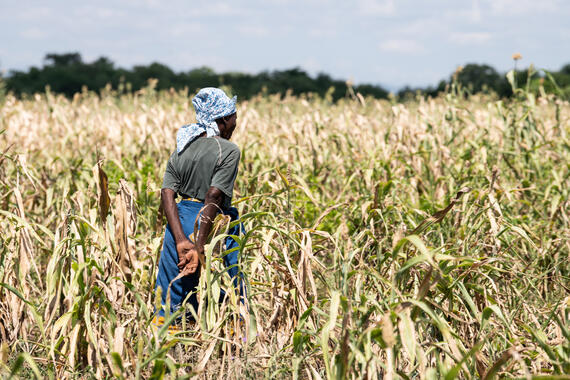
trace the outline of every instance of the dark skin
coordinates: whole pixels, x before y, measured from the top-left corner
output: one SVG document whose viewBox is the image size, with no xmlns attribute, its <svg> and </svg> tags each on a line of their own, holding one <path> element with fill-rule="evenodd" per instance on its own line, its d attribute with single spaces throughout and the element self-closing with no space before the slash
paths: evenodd
<svg viewBox="0 0 570 380">
<path fill-rule="evenodd" d="M 199 257 L 204 254 L 204 247 L 207 238 L 211 230 L 213 221 L 217 213 L 221 210 L 225 195 L 218 188 L 211 186 L 207 192 L 204 200 L 205 206 L 200 215 L 200 227 L 195 244 L 190 241 L 184 233 L 180 220 L 175 200 L 177 194 L 171 189 L 166 188 L 161 190 L 161 196 L 162 206 L 164 210 L 175 241 L 179 260 L 178 268 L 184 276 L 195 273 L 199 266 Z M 220 133 L 220 137 L 229 140 L 235 130 L 237 116 L 235 112 L 234 114 L 216 120 Z M 199 137 L 205 137 L 205 133 Z"/>
</svg>

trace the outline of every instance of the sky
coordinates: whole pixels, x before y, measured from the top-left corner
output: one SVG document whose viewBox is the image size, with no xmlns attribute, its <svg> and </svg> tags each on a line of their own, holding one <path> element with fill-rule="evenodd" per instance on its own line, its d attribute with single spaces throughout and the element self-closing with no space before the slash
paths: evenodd
<svg viewBox="0 0 570 380">
<path fill-rule="evenodd" d="M 336 79 L 349 79 L 356 83 L 373 83 L 395 90 L 407 85 L 418 86 L 434 85 L 446 78 L 460 65 L 471 63 L 487 63 L 503 73 L 513 67 L 512 54 L 518 52 L 524 57 L 517 65 L 524 67 L 532 63 L 539 68 L 557 70 L 570 61 L 570 0 L 330 0 L 207 0 L 171 0 L 28 1 L 0 0 L 0 71 L 25 70 L 32 66 L 41 66 L 46 53 L 79 52 L 87 63 L 105 55 L 120 67 L 161 62 L 178 72 L 206 65 L 219 72 L 233 71 L 255 73 L 265 70 L 278 70 L 300 67 L 313 75 L 324 72 Z"/>
</svg>

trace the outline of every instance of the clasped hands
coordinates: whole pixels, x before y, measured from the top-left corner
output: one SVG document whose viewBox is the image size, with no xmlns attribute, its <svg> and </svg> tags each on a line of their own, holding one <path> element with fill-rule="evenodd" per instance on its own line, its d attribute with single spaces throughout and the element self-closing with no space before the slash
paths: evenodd
<svg viewBox="0 0 570 380">
<path fill-rule="evenodd" d="M 176 244 L 177 251 L 179 260 L 178 267 L 181 272 L 182 276 L 187 276 L 187 275 L 195 273 L 198 268 L 200 264 L 199 255 L 203 252 L 203 248 L 201 249 L 187 239 Z"/>
</svg>

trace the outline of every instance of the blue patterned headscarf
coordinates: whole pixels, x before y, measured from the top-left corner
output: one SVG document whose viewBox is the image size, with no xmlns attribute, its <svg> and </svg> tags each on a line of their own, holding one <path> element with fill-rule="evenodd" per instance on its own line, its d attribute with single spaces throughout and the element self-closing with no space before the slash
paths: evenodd
<svg viewBox="0 0 570 380">
<path fill-rule="evenodd" d="M 180 153 L 186 146 L 200 135 L 206 131 L 207 137 L 218 136 L 220 133 L 217 124 L 215 120 L 232 114 L 236 112 L 236 96 L 230 99 L 220 88 L 208 87 L 200 90 L 192 101 L 196 114 L 197 123 L 185 125 L 181 127 L 177 133 L 177 152 Z"/>
</svg>

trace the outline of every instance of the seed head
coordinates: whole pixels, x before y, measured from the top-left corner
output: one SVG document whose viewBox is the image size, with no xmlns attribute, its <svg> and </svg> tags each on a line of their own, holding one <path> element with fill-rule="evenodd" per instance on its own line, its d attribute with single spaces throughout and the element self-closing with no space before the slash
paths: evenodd
<svg viewBox="0 0 570 380">
<path fill-rule="evenodd" d="M 516 61 L 520 60 L 521 58 L 522 60 L 522 56 L 521 54 L 517 52 L 518 53 L 514 53 L 512 56 L 512 59 Z"/>
</svg>

